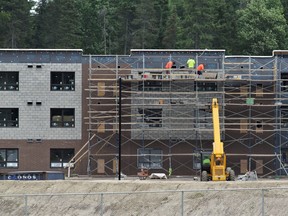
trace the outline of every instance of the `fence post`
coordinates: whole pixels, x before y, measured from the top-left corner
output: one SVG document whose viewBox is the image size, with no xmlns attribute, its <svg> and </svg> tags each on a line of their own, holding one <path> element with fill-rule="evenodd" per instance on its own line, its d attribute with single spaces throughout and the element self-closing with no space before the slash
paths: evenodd
<svg viewBox="0 0 288 216">
<path fill-rule="evenodd" d="M 181 191 L 181 216 L 184 216 L 184 191 Z"/>
<path fill-rule="evenodd" d="M 103 216 L 103 193 L 101 193 L 100 196 L 100 215 Z"/>
<path fill-rule="evenodd" d="M 28 208 L 28 196 L 26 195 L 24 195 L 24 215 L 27 216 L 29 215 Z"/>
<path fill-rule="evenodd" d="M 260 190 L 263 192 L 261 194 L 262 198 L 261 200 L 262 206 L 261 205 L 262 209 L 261 207 L 262 215 L 263 216 L 264 216 L 264 189 Z"/>
</svg>

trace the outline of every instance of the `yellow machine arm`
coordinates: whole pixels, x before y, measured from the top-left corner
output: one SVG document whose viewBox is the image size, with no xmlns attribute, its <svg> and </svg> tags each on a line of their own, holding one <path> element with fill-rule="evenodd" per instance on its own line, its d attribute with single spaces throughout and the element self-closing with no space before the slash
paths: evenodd
<svg viewBox="0 0 288 216">
<path fill-rule="evenodd" d="M 217 156 L 215 157 L 221 157 L 224 153 L 223 143 L 221 141 L 219 116 L 219 108 L 217 98 L 213 98 L 212 103 L 212 111 L 213 123 L 214 137 L 213 150 L 213 154 Z"/>
<path fill-rule="evenodd" d="M 219 107 L 218 103 L 217 98 L 213 98 L 212 101 L 212 108 L 213 128 L 214 134 L 213 151 L 210 158 L 210 163 L 207 171 L 207 166 L 208 162 L 205 162 L 206 158 L 202 163 L 201 172 L 201 180 L 204 181 L 208 181 L 210 180 L 215 181 L 224 181 L 228 180 L 231 181 L 235 181 L 235 172 L 230 167 L 226 169 L 226 155 L 224 152 L 224 145 L 222 141 L 221 143 L 220 123 L 219 116 Z M 202 158 L 204 158 L 202 153 Z"/>
</svg>

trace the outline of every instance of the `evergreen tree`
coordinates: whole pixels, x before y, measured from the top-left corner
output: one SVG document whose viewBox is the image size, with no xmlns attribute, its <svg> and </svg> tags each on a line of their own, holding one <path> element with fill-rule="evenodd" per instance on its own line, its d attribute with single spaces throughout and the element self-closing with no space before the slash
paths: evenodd
<svg viewBox="0 0 288 216">
<path fill-rule="evenodd" d="M 1 35 L 0 40 L 1 46 L 5 48 L 25 48 L 30 46 L 29 41 L 31 34 L 32 27 L 31 26 L 31 17 L 30 11 L 33 6 L 33 1 L 13 0 L 14 1 L 8 0 L 0 0 L 0 7 L 1 11 L 0 20 Z"/>
<path fill-rule="evenodd" d="M 182 19 L 180 26 L 179 33 L 178 47 L 190 49 L 208 48 L 212 46 L 213 40 L 213 6 L 214 0 L 204 0 L 200 1 L 196 0 L 184 0 L 183 4 L 184 8 Z"/>
<path fill-rule="evenodd" d="M 129 0 L 121 1 L 121 4 L 119 4 L 120 8 L 119 8 L 117 16 L 122 18 L 122 25 L 119 26 L 119 30 L 120 29 L 122 29 L 122 31 L 120 30 L 118 38 L 120 39 L 119 42 L 122 43 L 119 47 L 118 53 L 127 54 L 128 54 L 130 50 L 132 47 L 131 43 L 132 39 L 132 22 L 135 16 L 135 9 L 136 9 L 134 0 L 133 2 Z M 121 48 L 122 46 L 122 50 Z"/>
<path fill-rule="evenodd" d="M 167 47 L 169 40 L 167 42 L 167 38 L 173 39 L 171 37 L 172 35 L 177 33 L 175 28 L 176 24 L 177 14 L 175 10 L 175 5 L 172 4 L 170 8 L 169 5 L 169 1 L 165 0 L 159 0 L 155 2 L 156 19 L 159 21 L 157 23 L 158 33 L 156 41 L 156 45 L 155 45 L 158 49 Z M 171 45 L 176 43 L 176 34 L 175 37 L 171 42 L 173 44 L 169 44 Z M 170 48 L 175 48 L 175 44 L 174 46 Z M 174 30 L 173 28 L 174 25 Z"/>
<path fill-rule="evenodd" d="M 163 44 L 164 48 L 169 49 L 175 49 L 176 47 L 177 41 L 178 23 L 179 22 L 178 19 L 177 12 L 175 4 L 174 6 L 172 6 L 167 20 L 165 32 L 163 40 Z"/>
<path fill-rule="evenodd" d="M 158 46 L 157 41 L 159 33 L 159 20 L 157 20 L 157 12 L 155 9 L 155 5 L 157 1 L 158 0 L 140 0 L 140 2 L 136 5 L 135 18 L 132 22 L 132 47 L 135 48 L 157 48 Z"/>
<path fill-rule="evenodd" d="M 119 0 L 110 0 L 109 5 L 109 10 L 107 18 L 109 23 L 108 28 L 108 32 L 109 40 L 108 47 L 109 53 L 120 54 L 128 54 L 131 47 L 131 39 L 132 25 L 131 23 L 135 16 L 135 1 L 125 0 L 117 1 Z"/>
<path fill-rule="evenodd" d="M 78 9 L 78 5 L 76 0 L 56 0 L 52 1 L 46 0 L 41 0 L 37 9 L 36 8 L 35 25 L 35 47 L 40 48 L 81 48 L 81 25 L 80 14 Z"/>
<path fill-rule="evenodd" d="M 82 27 L 83 37 L 82 36 L 83 46 L 84 52 L 88 53 L 105 54 L 109 53 L 108 45 L 109 47 L 109 33 L 108 29 L 111 28 L 110 23 L 110 17 L 109 19 L 111 9 L 110 7 L 109 1 L 105 0 L 83 0 L 81 3 Z"/>
<path fill-rule="evenodd" d="M 230 53 L 237 52 L 238 50 L 237 44 L 235 41 L 236 36 L 237 38 L 236 26 L 237 18 L 235 15 L 236 11 L 240 8 L 239 0 L 232 0 L 228 1 L 224 0 L 217 0 L 219 1 L 215 1 L 213 11 L 214 11 L 213 16 L 213 41 L 213 45 L 209 48 L 221 49 L 225 49 L 226 53 Z"/>
<path fill-rule="evenodd" d="M 45 38 L 47 37 L 46 32 L 47 30 L 45 29 L 49 29 L 51 22 L 50 24 L 48 20 L 47 22 L 48 17 L 47 10 L 47 0 L 40 0 L 38 3 L 36 10 L 36 14 L 34 17 L 34 31 L 33 44 L 35 48 L 41 48 L 50 47 L 46 41 Z"/>
</svg>

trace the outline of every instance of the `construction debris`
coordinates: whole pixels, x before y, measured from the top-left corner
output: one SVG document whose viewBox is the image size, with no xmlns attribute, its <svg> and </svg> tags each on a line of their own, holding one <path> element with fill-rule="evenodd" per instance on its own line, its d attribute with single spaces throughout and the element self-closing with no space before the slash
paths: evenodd
<svg viewBox="0 0 288 216">
<path fill-rule="evenodd" d="M 167 179 L 167 177 L 165 173 L 153 173 L 148 177 L 151 179 Z"/>
<path fill-rule="evenodd" d="M 246 174 L 240 176 L 239 175 L 237 179 L 241 181 L 257 181 L 258 179 L 256 171 L 250 171 L 246 172 Z"/>
</svg>

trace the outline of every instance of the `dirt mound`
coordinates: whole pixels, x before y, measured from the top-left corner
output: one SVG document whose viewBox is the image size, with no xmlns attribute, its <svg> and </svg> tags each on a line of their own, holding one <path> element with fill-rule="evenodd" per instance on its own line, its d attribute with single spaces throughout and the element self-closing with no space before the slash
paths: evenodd
<svg viewBox="0 0 288 216">
<path fill-rule="evenodd" d="M 201 182 L 190 179 L 171 179 L 165 180 L 149 179 L 145 180 L 133 179 L 119 181 L 115 179 L 111 180 L 87 179 L 85 180 L 75 179 L 73 180 L 45 181 L 1 181 L 0 186 L 1 197 L 0 198 L 1 215 L 35 215 L 39 216 L 44 215 L 86 215 L 125 215 L 129 216 L 148 215 L 187 215 L 260 215 L 264 212 L 267 215 L 287 215 L 288 209 L 287 203 L 288 203 L 288 180 L 272 180 L 224 182 Z M 23 195 L 28 193 L 28 197 Z"/>
</svg>

